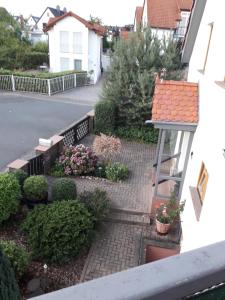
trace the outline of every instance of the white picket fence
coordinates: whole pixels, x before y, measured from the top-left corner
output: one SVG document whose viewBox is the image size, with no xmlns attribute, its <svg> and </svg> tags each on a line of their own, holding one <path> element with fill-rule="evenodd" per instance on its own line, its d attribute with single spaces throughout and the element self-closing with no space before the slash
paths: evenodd
<svg viewBox="0 0 225 300">
<path fill-rule="evenodd" d="M 79 73 L 77 74 L 73 74 L 47 79 L 27 77 L 16 76 L 12 75 L 0 75 L 0 90 L 14 91 L 32 92 L 37 93 L 46 94 L 50 96 L 57 93 L 63 92 L 63 91 L 82 86 L 89 84 L 89 81 L 86 73 Z"/>
</svg>

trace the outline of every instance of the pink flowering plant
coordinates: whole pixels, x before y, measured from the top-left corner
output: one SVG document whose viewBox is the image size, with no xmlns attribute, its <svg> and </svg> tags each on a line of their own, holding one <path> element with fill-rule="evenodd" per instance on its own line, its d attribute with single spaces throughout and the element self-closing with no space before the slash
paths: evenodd
<svg viewBox="0 0 225 300">
<path fill-rule="evenodd" d="M 80 145 L 74 146 L 65 147 L 63 151 L 63 152 L 59 158 L 59 163 L 63 168 L 66 175 L 78 175 L 87 174 L 93 172 L 97 166 L 98 158 L 93 152 L 92 149 L 81 144 Z"/>
<path fill-rule="evenodd" d="M 156 210 L 156 219 L 160 222 L 164 224 L 170 224 L 179 219 L 180 213 L 182 213 L 184 209 L 185 202 L 178 203 L 178 201 L 174 195 L 175 194 L 172 194 L 170 200 L 166 203 L 162 203 Z"/>
</svg>

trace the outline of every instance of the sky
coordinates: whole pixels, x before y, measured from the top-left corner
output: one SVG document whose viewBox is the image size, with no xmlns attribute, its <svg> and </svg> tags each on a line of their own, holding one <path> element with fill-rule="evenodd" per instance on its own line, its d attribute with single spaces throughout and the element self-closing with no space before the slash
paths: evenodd
<svg viewBox="0 0 225 300">
<path fill-rule="evenodd" d="M 116 25 L 120 26 L 128 24 L 133 24 L 135 11 L 136 6 L 141 6 L 145 0 L 0 0 L 0 7 L 5 7 L 11 14 L 16 15 L 22 14 L 24 17 L 28 17 L 31 14 L 35 16 L 41 16 L 47 6 L 54 7 L 59 5 L 62 10 L 65 6 L 67 9 L 67 11 L 72 11 L 82 17 L 88 19 L 90 15 L 100 17 L 105 25 Z"/>
</svg>

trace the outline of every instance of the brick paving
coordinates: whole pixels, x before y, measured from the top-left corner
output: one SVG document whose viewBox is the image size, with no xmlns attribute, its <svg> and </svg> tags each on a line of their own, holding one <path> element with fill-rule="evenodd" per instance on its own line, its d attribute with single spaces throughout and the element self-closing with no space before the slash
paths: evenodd
<svg viewBox="0 0 225 300">
<path fill-rule="evenodd" d="M 109 216 L 107 222 L 104 222 L 99 232 L 96 236 L 91 247 L 81 278 L 81 282 L 96 278 L 137 266 L 139 264 L 140 256 L 141 240 L 142 234 L 149 235 L 150 229 L 149 218 L 148 213 L 150 212 L 152 193 L 152 182 L 151 178 L 152 168 L 156 147 L 155 145 L 149 145 L 132 142 L 122 141 L 122 146 L 121 153 L 117 154 L 112 160 L 126 164 L 131 172 L 129 179 L 120 183 L 115 183 L 100 179 L 75 178 L 78 194 L 85 190 L 93 190 L 97 187 L 106 191 L 111 200 L 112 211 Z M 81 141 L 85 146 L 92 146 L 94 135 L 90 135 Z"/>
<path fill-rule="evenodd" d="M 112 207 L 120 209 L 129 210 L 137 212 L 150 212 L 152 193 L 152 184 L 151 177 L 153 160 L 154 160 L 156 146 L 137 143 L 135 142 L 130 142 L 122 141 L 122 148 L 120 153 L 113 157 L 113 162 L 117 161 L 126 164 L 131 172 L 129 179 L 120 183 L 114 183 L 109 181 L 95 180 L 91 180 L 83 178 L 77 178 L 76 181 L 78 192 L 82 192 L 84 190 L 92 190 L 97 187 L 99 187 L 107 192 L 112 201 Z M 95 136 L 91 135 L 82 140 L 82 143 L 91 147 Z"/>
</svg>

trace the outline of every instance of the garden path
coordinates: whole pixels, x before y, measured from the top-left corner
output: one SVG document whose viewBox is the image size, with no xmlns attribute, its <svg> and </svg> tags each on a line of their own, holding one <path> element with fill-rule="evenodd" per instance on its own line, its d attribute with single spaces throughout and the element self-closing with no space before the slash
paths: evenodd
<svg viewBox="0 0 225 300">
<path fill-rule="evenodd" d="M 91 191 L 98 187 L 106 191 L 111 200 L 112 209 L 108 218 L 103 224 L 99 232 L 96 236 L 92 245 L 81 276 L 81 282 L 93 279 L 120 271 L 136 266 L 140 264 L 140 257 L 141 237 L 150 227 L 150 223 L 149 213 L 151 205 L 152 191 L 152 183 L 151 178 L 152 168 L 156 147 L 155 145 L 149 145 L 133 142 L 122 141 L 122 147 L 121 152 L 113 157 L 113 162 L 120 162 L 126 164 L 131 172 L 130 176 L 126 181 L 119 183 L 114 183 L 107 180 L 99 179 L 77 178 L 75 180 L 77 186 L 78 194 L 85 190 Z M 90 135 L 81 141 L 86 146 L 92 146 L 95 135 Z"/>
</svg>

